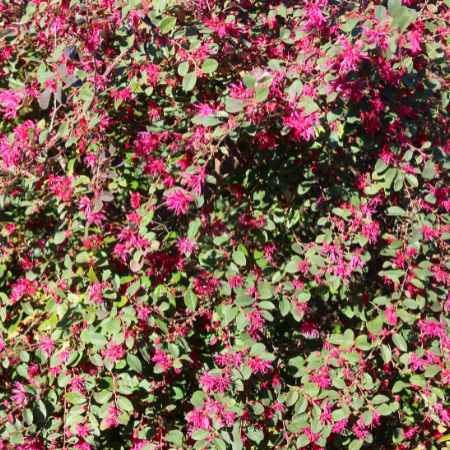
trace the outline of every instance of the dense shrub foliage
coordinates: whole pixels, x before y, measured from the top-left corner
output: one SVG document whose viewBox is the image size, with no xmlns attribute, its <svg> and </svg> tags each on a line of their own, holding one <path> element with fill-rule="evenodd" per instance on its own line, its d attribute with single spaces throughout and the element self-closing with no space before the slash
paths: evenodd
<svg viewBox="0 0 450 450">
<path fill-rule="evenodd" d="M 450 21 L 449 0 L 366 2 L 310 0 L 2 0 L 0 7 L 0 167 L 0 267 L 1 327 L 0 448 L 25 450 L 58 449 L 219 449 L 439 449 L 450 438 L 449 285 L 450 281 L 449 84 Z"/>
</svg>

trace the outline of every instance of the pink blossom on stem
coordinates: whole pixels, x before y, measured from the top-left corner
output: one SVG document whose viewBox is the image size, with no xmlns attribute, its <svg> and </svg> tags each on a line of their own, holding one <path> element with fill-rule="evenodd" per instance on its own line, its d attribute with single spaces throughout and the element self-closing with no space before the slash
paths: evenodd
<svg viewBox="0 0 450 450">
<path fill-rule="evenodd" d="M 172 194 L 169 194 L 165 202 L 169 210 L 175 211 L 176 215 L 185 214 L 189 211 L 189 202 L 194 201 L 192 197 L 188 194 L 181 190 L 175 189 Z"/>
<path fill-rule="evenodd" d="M 267 371 L 271 369 L 271 362 L 266 360 L 262 360 L 260 357 L 256 356 L 247 361 L 246 364 L 247 365 L 252 369 L 252 373 L 257 373 L 259 372 L 263 374 L 267 373 Z"/>
<path fill-rule="evenodd" d="M 222 393 L 231 386 L 231 379 L 230 381 L 231 375 L 229 374 L 221 374 L 217 376 L 211 374 L 205 371 L 200 376 L 200 386 L 205 388 L 205 392 L 211 392 Z"/>
<path fill-rule="evenodd" d="M 27 399 L 26 395 L 25 388 L 20 382 L 14 382 L 14 387 L 16 388 L 11 391 L 14 395 L 13 394 L 12 399 L 18 404 L 26 403 Z"/>
</svg>

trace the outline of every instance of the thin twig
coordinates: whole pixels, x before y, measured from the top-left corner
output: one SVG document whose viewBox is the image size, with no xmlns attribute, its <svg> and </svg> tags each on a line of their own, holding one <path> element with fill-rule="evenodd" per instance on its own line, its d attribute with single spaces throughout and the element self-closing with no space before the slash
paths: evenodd
<svg viewBox="0 0 450 450">
<path fill-rule="evenodd" d="M 107 77 L 112 70 L 121 60 L 131 48 L 134 42 L 134 36 L 133 34 L 133 38 L 130 43 L 129 46 L 124 49 L 120 54 L 113 62 L 108 68 L 103 75 L 103 77 Z"/>
</svg>

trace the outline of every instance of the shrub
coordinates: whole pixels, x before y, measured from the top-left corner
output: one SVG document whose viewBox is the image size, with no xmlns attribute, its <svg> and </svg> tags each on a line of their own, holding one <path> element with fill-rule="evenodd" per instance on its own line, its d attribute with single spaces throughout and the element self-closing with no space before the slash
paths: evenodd
<svg viewBox="0 0 450 450">
<path fill-rule="evenodd" d="M 450 257 L 449 110 L 449 1 L 393 0 L 358 4 L 348 1 L 182 0 L 4 0 L 1 5 L 0 132 L 1 177 L 0 216 L 1 356 L 0 421 L 1 449 L 192 449 L 241 450 L 245 448 L 436 449 L 450 437 L 449 292 Z"/>
</svg>

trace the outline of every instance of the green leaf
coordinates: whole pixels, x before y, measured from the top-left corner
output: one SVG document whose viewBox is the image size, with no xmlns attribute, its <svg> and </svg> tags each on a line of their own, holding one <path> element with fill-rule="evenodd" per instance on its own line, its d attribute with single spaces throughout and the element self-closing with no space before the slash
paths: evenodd
<svg viewBox="0 0 450 450">
<path fill-rule="evenodd" d="M 305 303 L 311 299 L 311 293 L 304 291 L 302 291 L 297 294 L 297 299 L 299 303 Z"/>
<path fill-rule="evenodd" d="M 402 6 L 402 0 L 389 0 L 388 3 L 388 10 L 391 16 L 395 16 L 398 12 Z"/>
<path fill-rule="evenodd" d="M 195 71 L 193 71 L 186 74 L 183 78 L 183 83 L 182 81 L 183 90 L 186 92 L 193 90 L 196 84 L 197 80 L 197 75 Z"/>
<path fill-rule="evenodd" d="M 242 111 L 246 105 L 246 102 L 242 100 L 238 99 L 227 99 L 225 103 L 226 107 L 226 111 L 230 113 L 236 113 Z"/>
<path fill-rule="evenodd" d="M 406 352 L 407 350 L 407 344 L 404 338 L 399 334 L 394 334 L 393 336 L 392 334 L 392 339 L 397 348 L 399 348 L 401 351 Z"/>
<path fill-rule="evenodd" d="M 386 364 L 390 362 L 392 357 L 391 350 L 386 345 L 382 344 L 381 349 L 381 354 L 383 359 L 385 363 Z"/>
<path fill-rule="evenodd" d="M 258 416 L 263 414 L 264 412 L 264 406 L 260 403 L 255 403 L 252 407 L 253 413 Z"/>
<path fill-rule="evenodd" d="M 106 346 L 107 342 L 107 340 L 106 338 L 103 334 L 99 333 L 89 332 L 88 334 L 90 343 L 91 343 L 95 346 L 100 347 L 102 347 Z"/>
<path fill-rule="evenodd" d="M 402 381 L 397 381 L 392 388 L 392 392 L 394 393 L 398 393 L 402 391 L 405 385 Z"/>
<path fill-rule="evenodd" d="M 246 259 L 245 255 L 242 251 L 238 250 L 234 252 L 233 251 L 232 257 L 234 262 L 237 264 L 241 266 L 245 266 L 246 264 Z"/>
<path fill-rule="evenodd" d="M 414 376 L 410 377 L 410 383 L 414 385 L 419 386 L 423 388 L 426 388 L 427 385 L 425 380 L 423 376 L 421 375 L 412 375 Z"/>
<path fill-rule="evenodd" d="M 94 398 L 96 402 L 101 404 L 105 404 L 109 401 L 113 394 L 112 392 L 106 390 L 102 390 L 94 395 Z"/>
<path fill-rule="evenodd" d="M 417 177 L 411 174 L 405 174 L 405 177 L 409 184 L 413 187 L 418 187 L 418 182 Z"/>
<path fill-rule="evenodd" d="M 102 367 L 103 366 L 103 362 L 101 356 L 98 354 L 93 354 L 95 355 L 90 355 L 89 360 L 90 358 L 91 363 L 98 367 Z"/>
<path fill-rule="evenodd" d="M 287 298 L 283 298 L 280 303 L 280 312 L 283 317 L 285 317 L 290 311 L 291 303 Z"/>
<path fill-rule="evenodd" d="M 386 15 L 386 9 L 385 7 L 380 5 L 375 10 L 374 15 L 377 20 L 381 22 L 381 21 Z"/>
<path fill-rule="evenodd" d="M 268 301 L 263 301 L 259 302 L 259 307 L 262 309 L 268 310 L 272 310 L 276 309 L 276 307 L 272 302 Z"/>
<path fill-rule="evenodd" d="M 256 102 L 260 103 L 265 101 L 268 97 L 269 93 L 269 88 L 265 87 L 258 87 L 256 90 Z"/>
<path fill-rule="evenodd" d="M 266 347 L 264 344 L 260 343 L 257 343 L 253 345 L 250 352 L 250 356 L 255 357 L 253 356 L 257 356 L 261 354 L 266 351 Z"/>
<path fill-rule="evenodd" d="M 383 327 L 383 322 L 380 316 L 377 316 L 375 319 L 370 322 L 367 323 L 367 327 L 370 333 L 374 334 L 375 335 L 379 335 Z"/>
<path fill-rule="evenodd" d="M 141 448 L 140 450 L 154 450 L 157 446 L 156 444 L 152 443 L 148 443 L 146 444 L 142 447 Z"/>
<path fill-rule="evenodd" d="M 22 306 L 23 310 L 24 311 L 26 315 L 32 315 L 34 310 L 33 309 L 30 303 L 26 302 L 22 302 Z"/>
<path fill-rule="evenodd" d="M 428 88 L 432 90 L 437 90 L 441 89 L 441 83 L 435 78 L 429 78 L 424 81 L 424 85 Z M 430 160 L 429 160 L 430 162 L 432 161 Z"/>
<path fill-rule="evenodd" d="M 373 414 L 371 410 L 366 410 L 363 414 L 362 418 L 365 425 L 365 426 L 369 426 L 372 423 L 373 419 Z"/>
<path fill-rule="evenodd" d="M 405 12 L 395 19 L 398 26 L 400 32 L 404 32 L 412 22 L 412 18 L 410 14 L 407 12 Z"/>
<path fill-rule="evenodd" d="M 288 406 L 289 407 L 294 405 L 297 401 L 299 397 L 299 395 L 298 391 L 294 390 L 291 390 L 286 398 L 286 406 Z"/>
<path fill-rule="evenodd" d="M 256 442 L 258 445 L 264 438 L 264 433 L 259 429 L 252 427 L 251 427 L 246 430 L 246 434 L 248 438 L 252 441 Z"/>
<path fill-rule="evenodd" d="M 326 264 L 325 260 L 322 256 L 318 255 L 310 255 L 312 256 L 308 256 L 307 259 L 310 263 L 314 264 L 319 267 L 322 268 L 326 266 Z"/>
<path fill-rule="evenodd" d="M 27 425 L 31 425 L 33 422 L 33 415 L 32 411 L 28 408 L 24 408 L 23 413 L 22 411 L 22 416 Z"/>
<path fill-rule="evenodd" d="M 394 184 L 394 191 L 396 192 L 400 191 L 403 187 L 403 180 L 399 179 L 397 179 Z"/>
<path fill-rule="evenodd" d="M 127 359 L 126 357 L 127 362 L 132 369 L 140 374 L 142 374 L 142 364 L 140 360 L 137 356 L 131 354 L 127 354 Z"/>
<path fill-rule="evenodd" d="M 448 435 L 445 435 L 440 438 L 435 442 L 439 443 L 446 442 L 446 441 L 450 440 L 450 434 L 446 434 Z"/>
<path fill-rule="evenodd" d="M 55 245 L 58 245 L 65 241 L 65 231 L 60 231 L 55 234 L 54 241 Z"/>
<path fill-rule="evenodd" d="M 14 28 L 10 28 L 8 27 L 1 30 L 0 31 L 0 39 L 4 38 L 13 33 L 14 33 Z"/>
<path fill-rule="evenodd" d="M 299 258 L 298 257 L 294 257 L 294 260 L 290 261 L 287 265 L 285 270 L 286 270 L 287 273 L 293 274 L 299 272 L 300 269 L 298 267 L 299 262 Z"/>
<path fill-rule="evenodd" d="M 15 445 L 16 444 L 21 444 L 23 441 L 23 435 L 19 432 L 15 432 L 9 436 L 9 440 L 11 444 Z M 23 17 L 27 17 L 29 16 L 25 16 Z"/>
<path fill-rule="evenodd" d="M 235 307 L 233 307 L 226 312 L 225 317 L 225 324 L 228 324 L 235 319 L 235 318 L 239 312 L 239 308 Z"/>
<path fill-rule="evenodd" d="M 392 411 L 388 404 L 382 404 L 376 408 L 376 412 L 381 415 L 386 416 L 392 414 Z"/>
<path fill-rule="evenodd" d="M 168 442 L 175 443 L 178 447 L 182 447 L 182 444 L 184 439 L 184 435 L 181 431 L 177 430 L 171 430 L 171 431 L 164 436 L 164 437 Z"/>
<path fill-rule="evenodd" d="M 191 402 L 195 408 L 199 409 L 203 409 L 204 407 L 204 400 L 205 394 L 201 391 L 197 391 L 192 395 Z"/>
<path fill-rule="evenodd" d="M 175 26 L 176 22 L 177 19 L 174 17 L 168 17 L 164 19 L 163 19 L 160 25 L 160 30 L 162 34 L 166 34 L 170 32 L 173 28 Z"/>
<path fill-rule="evenodd" d="M 169 331 L 166 323 L 159 319 L 155 319 L 155 322 L 162 331 L 167 334 Z"/>
<path fill-rule="evenodd" d="M 116 401 L 118 406 L 122 409 L 129 412 L 135 411 L 133 405 L 128 398 L 122 396 L 118 396 Z"/>
<path fill-rule="evenodd" d="M 78 254 L 77 254 L 76 258 L 76 262 L 80 264 L 85 263 L 89 260 L 89 256 L 87 252 L 82 252 Z"/>
<path fill-rule="evenodd" d="M 422 175 L 424 178 L 429 179 L 434 179 L 434 178 L 436 174 L 435 164 L 433 160 L 428 160 L 425 165 Z"/>
<path fill-rule="evenodd" d="M 208 251 L 202 256 L 202 264 L 204 264 L 211 267 L 215 267 L 218 262 L 225 256 L 224 252 L 220 250 L 213 249 Z"/>
<path fill-rule="evenodd" d="M 207 438 L 211 435 L 211 431 L 203 429 L 198 429 L 193 433 L 191 437 L 195 440 L 203 440 Z"/>
<path fill-rule="evenodd" d="M 184 298 L 184 302 L 187 308 L 192 311 L 195 311 L 197 304 L 198 300 L 196 294 L 190 289 L 188 289 L 185 293 Z"/>
<path fill-rule="evenodd" d="M 313 182 L 311 181 L 304 181 L 298 185 L 298 187 L 297 191 L 299 195 L 304 195 L 311 189 Z"/>
<path fill-rule="evenodd" d="M 154 211 L 149 211 L 142 220 L 140 225 L 140 229 L 142 229 L 147 226 L 147 225 L 151 223 L 152 220 L 154 215 Z"/>
<path fill-rule="evenodd" d="M 434 377 L 435 375 L 442 371 L 443 368 L 440 366 L 436 364 L 434 364 L 432 365 L 427 367 L 424 374 L 425 377 L 428 378 Z"/>
<path fill-rule="evenodd" d="M 89 280 L 93 283 L 100 283 L 95 273 L 91 267 L 89 270 L 88 276 Z"/>
<path fill-rule="evenodd" d="M 197 219 L 193 220 L 189 223 L 188 232 L 188 237 L 190 242 L 193 242 L 195 239 L 200 229 L 201 225 L 201 221 L 199 218 L 195 218 Z"/>
<path fill-rule="evenodd" d="M 180 352 L 179 348 L 176 344 L 170 343 L 168 345 L 170 353 L 176 358 L 178 358 L 180 356 Z"/>
<path fill-rule="evenodd" d="M 47 415 L 47 409 L 44 403 L 41 399 L 39 399 L 35 401 L 35 402 L 33 410 L 33 415 L 39 422 L 43 423 L 46 421 Z"/>
<path fill-rule="evenodd" d="M 348 447 L 348 450 L 359 450 L 362 446 L 364 442 L 365 441 L 363 441 L 359 439 L 356 439 L 352 441 Z"/>
<path fill-rule="evenodd" d="M 127 291 L 128 296 L 131 297 L 135 295 L 139 288 L 141 284 L 140 280 L 137 280 L 128 287 L 126 293 Z"/>
<path fill-rule="evenodd" d="M 303 434 L 301 435 L 300 435 L 296 442 L 296 446 L 297 448 L 301 448 L 305 447 L 310 444 L 310 439 L 308 435 L 304 434 Z"/>
<path fill-rule="evenodd" d="M 182 77 L 183 77 L 188 73 L 190 65 L 188 61 L 185 61 L 180 64 L 179 65 L 177 71 L 178 69 L 178 74 Z"/>
<path fill-rule="evenodd" d="M 212 59 L 205 59 L 202 65 L 202 72 L 206 74 L 209 74 L 217 70 L 218 66 L 218 62 L 216 60 Z"/>
<path fill-rule="evenodd" d="M 404 440 L 403 429 L 399 427 L 395 429 L 393 433 L 393 440 L 392 438 L 393 443 L 399 443 L 403 441 Z"/>
<path fill-rule="evenodd" d="M 281 71 L 283 70 L 280 63 L 280 60 L 275 59 L 271 59 L 268 63 L 269 68 L 274 71 Z M 280 5 L 279 7 L 278 5 L 279 11 L 282 6 L 286 12 L 284 5 Z M 284 17 L 286 17 L 285 14 Z"/>
<path fill-rule="evenodd" d="M 443 92 L 442 95 L 442 107 L 445 109 L 448 105 L 450 101 L 449 94 L 448 92 Z M 450 1 L 448 0 L 446 1 L 449 1 L 450 4 Z"/>
<path fill-rule="evenodd" d="M 310 397 L 314 398 L 318 396 L 320 391 L 320 388 L 317 383 L 308 383 L 310 382 L 303 384 L 305 394 L 309 395 Z"/>
<path fill-rule="evenodd" d="M 82 395 L 76 392 L 70 392 L 63 395 L 63 397 L 69 402 L 74 405 L 80 405 L 85 403 L 86 402 L 86 398 Z"/>
<path fill-rule="evenodd" d="M 373 184 L 365 188 L 365 193 L 368 195 L 373 196 L 371 195 L 375 195 L 384 187 L 380 184 Z"/>
<path fill-rule="evenodd" d="M 334 378 L 332 381 L 333 386 L 337 388 L 338 389 L 342 390 L 346 388 L 347 386 L 345 382 L 345 381 L 340 378 Z"/>
<path fill-rule="evenodd" d="M 340 108 L 339 108 L 331 110 L 327 114 L 327 119 L 328 123 L 332 123 L 337 119 L 342 116 L 343 112 L 344 111 Z"/>
<path fill-rule="evenodd" d="M 40 83 L 44 83 L 49 80 L 54 78 L 55 77 L 55 73 L 53 72 L 47 71 L 49 72 L 44 72 L 40 74 L 39 73 L 38 80 Z"/>
<path fill-rule="evenodd" d="M 345 337 L 341 335 L 336 334 L 332 334 L 327 340 L 331 343 L 335 345 L 339 345 L 345 342 Z"/>
<path fill-rule="evenodd" d="M 226 450 L 226 444 L 222 439 L 215 437 L 214 437 L 212 441 L 215 446 L 217 449 L 218 450 Z"/>
<path fill-rule="evenodd" d="M 255 85 L 256 81 L 256 77 L 254 75 L 250 74 L 245 74 L 243 78 L 243 83 L 245 87 L 249 89 L 253 89 Z"/>
<path fill-rule="evenodd" d="M 303 112 L 303 116 L 308 116 L 314 112 L 315 112 L 320 109 L 318 105 L 315 103 L 309 103 L 304 107 Z"/>
<path fill-rule="evenodd" d="M 392 207 L 388 207 L 386 211 L 389 216 L 404 216 L 406 215 L 406 211 L 399 207 L 396 206 Z"/>
<path fill-rule="evenodd" d="M 334 421 L 338 421 L 343 420 L 343 419 L 348 417 L 348 414 L 342 409 L 337 409 L 332 412 L 332 417 Z"/>
</svg>

